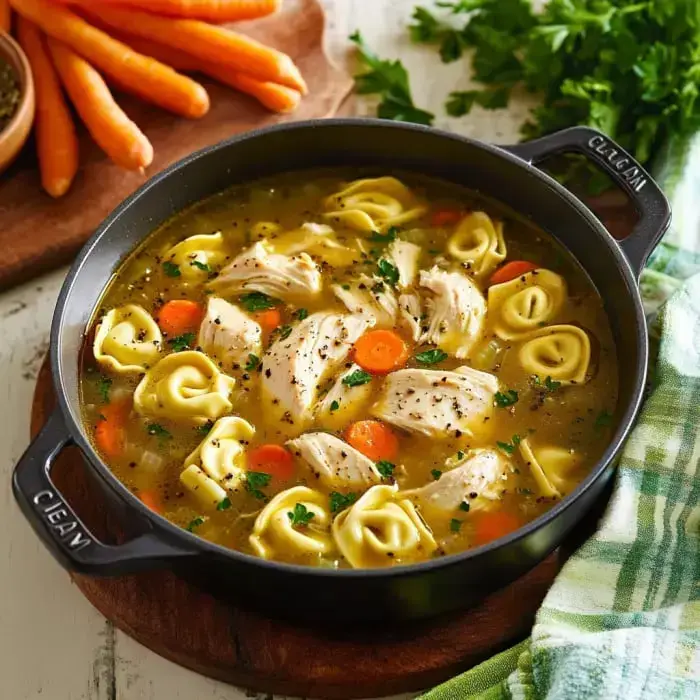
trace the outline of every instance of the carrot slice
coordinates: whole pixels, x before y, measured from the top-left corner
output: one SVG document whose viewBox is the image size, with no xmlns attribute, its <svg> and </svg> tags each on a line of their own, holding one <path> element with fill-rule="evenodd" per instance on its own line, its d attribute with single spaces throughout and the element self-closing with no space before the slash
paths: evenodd
<svg viewBox="0 0 700 700">
<path fill-rule="evenodd" d="M 404 366 L 409 355 L 407 346 L 400 336 L 393 331 L 380 329 L 367 332 L 354 343 L 354 358 L 356 363 L 365 370 L 373 374 L 385 374 Z"/>
<path fill-rule="evenodd" d="M 160 514 L 162 511 L 160 498 L 155 490 L 146 490 L 139 493 L 140 500 L 150 509 L 155 512 Z"/>
<path fill-rule="evenodd" d="M 285 481 L 290 479 L 294 473 L 294 463 L 293 458 L 290 452 L 282 446 L 277 444 L 265 444 L 249 451 L 247 458 L 247 463 L 249 471 L 263 472 Z"/>
<path fill-rule="evenodd" d="M 254 314 L 254 318 L 260 325 L 263 331 L 270 332 L 281 325 L 282 319 L 280 311 L 276 309 L 269 309 Z"/>
<path fill-rule="evenodd" d="M 388 425 L 374 420 L 364 420 L 352 424 L 347 428 L 345 436 L 348 443 L 363 454 L 374 461 L 395 459 L 399 448 L 398 438 Z"/>
<path fill-rule="evenodd" d="M 490 279 L 489 284 L 501 284 L 512 280 L 540 267 L 528 261 L 516 260 L 507 263 L 494 272 Z"/>
<path fill-rule="evenodd" d="M 157 321 L 159 326 L 163 332 L 170 336 L 178 336 L 190 332 L 196 331 L 201 323 L 204 314 L 204 310 L 200 304 L 190 300 L 179 299 L 169 301 L 158 311 Z"/>
<path fill-rule="evenodd" d="M 441 209 L 435 211 L 431 216 L 431 225 L 437 227 L 445 226 L 457 223 L 462 217 L 462 212 L 456 209 Z"/>
<path fill-rule="evenodd" d="M 505 536 L 510 533 L 518 529 L 522 524 L 519 518 L 515 515 L 506 511 L 498 512 L 486 512 L 475 515 L 475 529 L 474 542 L 478 545 L 482 545 Z"/>
<path fill-rule="evenodd" d="M 126 435 L 126 421 L 130 408 L 130 401 L 119 402 L 101 407 L 101 416 L 95 428 L 95 440 L 98 447 L 103 454 L 109 458 L 117 457 L 123 452 Z"/>
</svg>

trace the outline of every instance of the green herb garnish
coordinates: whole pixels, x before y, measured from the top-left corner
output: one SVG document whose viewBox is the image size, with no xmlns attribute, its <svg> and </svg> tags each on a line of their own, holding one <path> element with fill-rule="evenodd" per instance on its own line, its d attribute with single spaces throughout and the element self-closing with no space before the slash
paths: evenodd
<svg viewBox="0 0 700 700">
<path fill-rule="evenodd" d="M 162 265 L 164 272 L 168 277 L 176 278 L 181 276 L 181 271 L 178 265 L 170 261 L 164 261 Z"/>
<path fill-rule="evenodd" d="M 354 504 L 358 497 L 358 494 L 354 493 L 343 494 L 335 491 L 330 493 L 330 507 L 331 513 L 336 513 Z"/>
<path fill-rule="evenodd" d="M 438 469 L 432 469 L 430 473 L 435 481 L 439 480 L 442 474 L 442 471 Z"/>
<path fill-rule="evenodd" d="M 458 450 L 456 454 L 458 460 L 460 460 L 464 459 L 465 456 L 465 452 L 461 450 Z"/>
<path fill-rule="evenodd" d="M 291 325 L 284 324 L 278 328 L 279 335 L 281 340 L 284 340 L 288 338 L 292 332 L 293 329 Z"/>
<path fill-rule="evenodd" d="M 197 260 L 192 260 L 191 265 L 199 269 L 208 273 L 212 271 L 210 266 L 206 263 L 203 263 Z"/>
<path fill-rule="evenodd" d="M 546 391 L 551 392 L 555 391 L 561 387 L 561 382 L 552 380 L 551 376 L 547 376 L 543 382 L 538 375 L 532 375 L 532 381 L 535 386 Z"/>
<path fill-rule="evenodd" d="M 460 511 L 469 512 L 470 510 L 470 504 L 466 501 L 462 501 L 459 506 Z"/>
<path fill-rule="evenodd" d="M 307 318 L 309 314 L 308 310 L 304 308 L 301 308 L 296 311 L 294 315 L 299 321 L 303 321 Z"/>
<path fill-rule="evenodd" d="M 521 437 L 515 433 L 512 438 L 510 443 L 499 441 L 496 443 L 498 447 L 509 455 L 513 454 L 516 448 L 521 442 Z"/>
<path fill-rule="evenodd" d="M 246 475 L 245 487 L 247 492 L 249 493 L 259 500 L 264 500 L 268 497 L 261 489 L 268 486 L 272 477 L 270 474 L 262 472 L 248 471 Z"/>
<path fill-rule="evenodd" d="M 494 395 L 494 400 L 497 406 L 501 408 L 505 408 L 513 405 L 518 402 L 518 392 L 513 390 L 507 390 L 504 393 L 498 392 Z"/>
<path fill-rule="evenodd" d="M 612 415 L 606 410 L 602 410 L 596 417 L 594 424 L 594 429 L 599 430 L 612 426 Z"/>
<path fill-rule="evenodd" d="M 249 353 L 247 361 L 244 368 L 248 371 L 252 371 L 256 370 L 259 366 L 261 362 L 260 358 L 256 355 L 252 353 Z"/>
<path fill-rule="evenodd" d="M 448 358 L 448 354 L 439 349 L 434 349 L 418 353 L 414 356 L 416 361 L 420 364 L 425 365 L 433 365 L 441 362 Z"/>
<path fill-rule="evenodd" d="M 198 516 L 193 519 L 190 522 L 186 527 L 189 532 L 193 532 L 197 528 L 205 523 L 205 518 L 201 516 Z"/>
<path fill-rule="evenodd" d="M 356 370 L 342 379 L 342 384 L 351 387 L 360 386 L 369 383 L 373 377 L 369 373 L 363 370 Z"/>
<path fill-rule="evenodd" d="M 369 239 L 371 242 L 388 243 L 396 240 L 398 231 L 396 227 L 392 226 L 387 229 L 386 233 L 383 234 L 377 231 L 373 231 Z"/>
<path fill-rule="evenodd" d="M 109 391 L 114 381 L 111 378 L 100 375 L 97 384 L 97 388 L 100 394 L 103 403 L 107 404 L 110 402 Z"/>
<path fill-rule="evenodd" d="M 208 435 L 208 434 L 214 426 L 214 422 L 212 420 L 208 420 L 207 422 L 201 425 L 196 427 L 195 430 L 200 434 L 204 436 Z"/>
<path fill-rule="evenodd" d="M 168 344 L 171 346 L 174 352 L 179 352 L 191 349 L 192 346 L 195 340 L 195 333 L 186 333 L 175 337 L 168 340 Z"/>
<path fill-rule="evenodd" d="M 333 400 L 330 405 L 330 411 L 331 413 L 338 410 L 340 406 L 340 404 L 338 400 Z"/>
<path fill-rule="evenodd" d="M 224 511 L 229 509 L 232 505 L 229 497 L 227 495 L 222 501 L 217 504 L 217 511 Z"/>
<path fill-rule="evenodd" d="M 454 518 L 452 518 L 450 522 L 450 529 L 451 531 L 456 533 L 460 531 L 462 525 L 462 521 L 458 519 Z"/>
<path fill-rule="evenodd" d="M 377 268 L 377 273 L 391 286 L 395 286 L 398 282 L 400 278 L 400 274 L 398 268 L 386 259 L 382 259 L 378 261 Z"/>
<path fill-rule="evenodd" d="M 304 527 L 308 525 L 311 520 L 315 517 L 314 513 L 309 511 L 306 506 L 300 503 L 296 503 L 293 510 L 286 513 L 293 527 Z"/>
<path fill-rule="evenodd" d="M 275 307 L 279 302 L 265 294 L 260 292 L 253 292 L 239 297 L 240 304 L 249 312 L 255 312 L 267 310 Z"/>
<path fill-rule="evenodd" d="M 161 425 L 157 423 L 151 423 L 146 426 L 147 433 L 152 436 L 157 436 L 161 440 L 166 440 L 172 438 L 172 434 L 165 428 Z"/>
<path fill-rule="evenodd" d="M 391 478 L 393 475 L 396 465 L 386 460 L 379 460 L 376 464 L 377 469 L 382 477 L 386 479 Z"/>
</svg>

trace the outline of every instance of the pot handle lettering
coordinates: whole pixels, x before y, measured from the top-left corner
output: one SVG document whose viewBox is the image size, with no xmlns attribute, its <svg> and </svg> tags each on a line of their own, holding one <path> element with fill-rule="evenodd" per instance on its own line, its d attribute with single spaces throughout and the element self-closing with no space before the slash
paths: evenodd
<svg viewBox="0 0 700 700">
<path fill-rule="evenodd" d="M 158 567 L 165 562 L 195 554 L 167 542 L 154 531 L 150 531 L 123 544 L 113 546 L 102 543 L 83 523 L 53 483 L 50 475 L 52 466 L 61 451 L 72 442 L 59 410 L 55 409 L 45 425 L 16 465 L 13 475 L 13 493 L 21 509 L 44 544 L 63 567 L 71 571 L 98 576 L 124 575 Z"/>
<path fill-rule="evenodd" d="M 587 126 L 576 126 L 529 142 L 505 147 L 508 151 L 534 165 L 553 155 L 568 153 L 579 153 L 595 163 L 630 197 L 640 217 L 633 230 L 625 239 L 618 241 L 636 274 L 640 274 L 648 257 L 658 243 L 668 227 L 671 213 L 668 201 L 660 188 L 646 171 L 632 156 L 601 132 Z"/>
</svg>

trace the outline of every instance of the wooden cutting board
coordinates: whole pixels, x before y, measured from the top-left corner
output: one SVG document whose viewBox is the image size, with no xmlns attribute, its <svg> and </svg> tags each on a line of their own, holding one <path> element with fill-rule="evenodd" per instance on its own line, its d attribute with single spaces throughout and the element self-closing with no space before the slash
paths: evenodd
<svg viewBox="0 0 700 700">
<path fill-rule="evenodd" d="M 265 19 L 236 24 L 237 29 L 289 54 L 299 66 L 309 86 L 309 94 L 294 114 L 285 116 L 273 115 L 252 99 L 202 78 L 213 104 L 209 114 L 201 120 L 185 120 L 125 95 L 118 95 L 118 101 L 153 142 L 156 159 L 145 175 L 125 171 L 113 165 L 91 141 L 86 133 L 81 134 L 81 169 L 69 194 L 55 201 L 41 190 L 33 146 L 30 142 L 18 161 L 0 178 L 0 290 L 70 261 L 103 218 L 125 197 L 135 190 L 149 177 L 188 154 L 240 132 L 293 119 L 297 120 L 332 116 L 351 89 L 352 81 L 348 73 L 333 65 L 323 51 L 324 13 L 317 0 L 285 0 L 282 11 Z"/>
</svg>

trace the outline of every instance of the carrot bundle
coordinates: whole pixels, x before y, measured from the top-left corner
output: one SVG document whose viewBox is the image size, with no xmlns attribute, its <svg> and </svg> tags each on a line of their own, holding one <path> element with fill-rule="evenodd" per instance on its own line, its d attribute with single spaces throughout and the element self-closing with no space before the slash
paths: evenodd
<svg viewBox="0 0 700 700">
<path fill-rule="evenodd" d="M 79 148 L 75 127 L 44 41 L 37 28 L 23 17 L 19 16 L 17 22 L 17 33 L 18 39 L 29 60 L 32 70 L 36 93 L 36 142 L 42 185 L 51 196 L 59 197 L 67 192 L 77 172 Z"/>
</svg>

